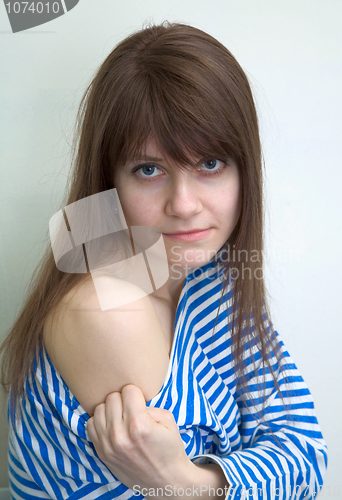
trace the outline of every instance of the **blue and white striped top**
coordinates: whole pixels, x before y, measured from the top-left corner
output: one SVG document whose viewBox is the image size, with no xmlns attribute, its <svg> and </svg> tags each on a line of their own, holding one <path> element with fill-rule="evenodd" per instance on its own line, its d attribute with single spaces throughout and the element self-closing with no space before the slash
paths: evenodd
<svg viewBox="0 0 342 500">
<path fill-rule="evenodd" d="M 259 420 L 257 411 L 261 401 L 257 386 L 262 378 L 261 356 L 255 348 L 253 365 L 250 351 L 246 351 L 248 388 L 254 404 L 241 389 L 231 355 L 230 322 L 227 311 L 231 304 L 231 284 L 226 291 L 226 299 L 221 304 L 214 334 L 213 330 L 221 295 L 221 268 L 216 259 L 188 274 L 179 299 L 176 313 L 172 351 L 165 381 L 159 393 L 146 405 L 164 408 L 173 412 L 188 456 L 197 463 L 214 462 L 220 465 L 230 486 L 226 498 L 233 499 L 312 499 L 320 491 L 327 465 L 326 447 L 316 418 L 312 396 L 277 333 L 277 340 L 283 354 L 283 363 L 278 365 L 275 355 L 270 358 L 285 400 L 286 411 L 270 373 L 266 372 L 265 411 L 263 419 Z M 9 420 L 9 473 L 12 498 L 29 500 L 50 498 L 58 500 L 132 498 L 144 498 L 139 490 L 128 488 L 117 480 L 98 457 L 85 428 L 89 417 L 73 395 L 43 350 L 32 374 L 27 381 L 25 395 L 20 405 L 20 416 L 14 428 Z"/>
</svg>

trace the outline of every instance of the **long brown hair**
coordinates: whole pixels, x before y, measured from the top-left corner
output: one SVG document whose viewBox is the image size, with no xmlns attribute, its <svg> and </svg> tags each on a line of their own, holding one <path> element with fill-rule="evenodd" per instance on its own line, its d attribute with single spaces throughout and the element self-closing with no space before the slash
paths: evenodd
<svg viewBox="0 0 342 500">
<path fill-rule="evenodd" d="M 261 274 L 263 241 L 262 162 L 257 116 L 250 86 L 246 75 L 231 53 L 218 41 L 204 32 L 188 25 L 164 23 L 157 26 L 150 26 L 129 36 L 112 51 L 103 63 L 83 96 L 77 117 L 73 162 L 73 172 L 65 204 L 69 204 L 91 195 L 113 188 L 113 170 L 138 154 L 152 136 L 159 148 L 182 168 L 187 168 L 193 157 L 231 158 L 238 164 L 241 182 L 241 214 L 236 226 L 226 245 L 231 254 L 225 265 L 227 280 L 229 275 L 234 277 L 232 324 L 232 347 L 237 369 L 243 376 L 246 345 L 257 342 L 264 362 L 276 379 L 269 361 L 269 351 L 275 346 L 273 329 L 269 319 L 263 279 Z M 12 404 L 18 401 L 24 391 L 24 381 L 32 368 L 37 349 L 41 348 L 43 326 L 49 312 L 82 279 L 82 275 L 62 273 L 57 268 L 50 248 L 38 268 L 29 288 L 30 292 L 22 310 L 1 347 L 1 383 L 6 392 L 10 391 Z M 233 258 L 232 249 L 238 257 L 243 251 L 248 260 L 248 276 L 243 272 L 247 259 Z M 222 297 L 227 283 L 223 282 Z"/>
</svg>

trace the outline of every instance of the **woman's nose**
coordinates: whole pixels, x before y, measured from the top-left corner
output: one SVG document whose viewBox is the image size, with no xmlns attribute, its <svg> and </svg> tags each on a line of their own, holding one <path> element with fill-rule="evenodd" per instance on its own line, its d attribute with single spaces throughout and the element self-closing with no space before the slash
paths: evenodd
<svg viewBox="0 0 342 500">
<path fill-rule="evenodd" d="M 198 187 L 191 180 L 185 178 L 175 180 L 172 184 L 168 186 L 166 208 L 165 208 L 167 215 L 176 216 L 183 219 L 187 219 L 201 212 L 203 208 Z"/>
</svg>

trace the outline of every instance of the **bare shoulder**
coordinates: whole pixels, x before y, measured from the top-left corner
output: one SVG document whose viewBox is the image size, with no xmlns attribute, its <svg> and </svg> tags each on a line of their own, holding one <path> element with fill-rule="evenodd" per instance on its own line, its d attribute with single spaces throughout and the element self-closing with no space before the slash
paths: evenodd
<svg viewBox="0 0 342 500">
<path fill-rule="evenodd" d="M 92 280 L 84 281 L 69 292 L 47 318 L 43 335 L 45 347 L 54 365 L 84 409 L 91 415 L 96 405 L 104 401 L 109 393 L 121 390 L 124 385 L 131 383 L 139 386 L 143 392 L 147 401 L 157 394 L 165 378 L 169 358 L 161 325 L 150 298 L 144 295 L 139 287 L 131 283 L 115 278 L 104 277 L 101 286 L 108 287 L 114 292 L 125 298 L 120 306 L 102 311 L 98 295 Z"/>
</svg>

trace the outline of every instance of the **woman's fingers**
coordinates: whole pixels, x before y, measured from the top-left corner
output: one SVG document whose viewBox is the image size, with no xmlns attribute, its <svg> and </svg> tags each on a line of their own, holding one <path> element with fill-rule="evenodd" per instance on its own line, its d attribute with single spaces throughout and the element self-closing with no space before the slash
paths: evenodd
<svg viewBox="0 0 342 500">
<path fill-rule="evenodd" d="M 92 443 L 98 442 L 99 438 L 95 427 L 94 421 L 94 417 L 92 417 L 87 421 L 86 426 L 86 428 L 91 441 L 94 442 Z"/>
<path fill-rule="evenodd" d="M 161 408 L 155 407 L 147 407 L 147 411 L 150 416 L 152 417 L 155 422 L 161 424 L 165 427 L 169 429 L 176 426 L 178 432 L 178 428 L 173 416 L 172 412 Z"/>
<path fill-rule="evenodd" d="M 106 429 L 105 405 L 104 403 L 97 405 L 94 411 L 94 415 L 87 422 L 87 430 L 90 437 L 93 442 L 98 442 L 103 433 Z"/>
<path fill-rule="evenodd" d="M 131 384 L 124 387 L 121 392 L 115 392 L 108 395 L 105 402 L 97 406 L 94 412 L 94 416 L 88 420 L 87 427 L 89 435 L 93 441 L 98 441 L 106 436 L 111 440 L 115 439 L 115 435 L 125 433 L 125 429 L 132 438 L 138 438 L 148 433 L 153 431 L 152 427 L 157 423 L 168 429 L 172 429 L 176 427 L 173 415 L 170 411 L 164 409 L 152 407 L 147 407 L 143 393 L 137 386 Z"/>
<path fill-rule="evenodd" d="M 147 413 L 146 406 L 146 402 L 143 394 L 141 390 L 136 386 L 131 384 L 123 387 L 121 392 L 123 407 L 123 416 L 124 420 L 129 420 L 144 413 Z"/>
<path fill-rule="evenodd" d="M 122 401 L 120 392 L 116 392 L 108 395 L 105 403 L 98 404 L 94 411 L 94 415 L 87 422 L 87 429 L 89 436 L 93 442 L 99 442 L 99 440 L 104 438 L 109 433 L 122 421 Z"/>
<path fill-rule="evenodd" d="M 146 439 L 153 433 L 153 429 L 156 424 L 154 420 L 150 416 L 147 411 L 145 398 L 141 390 L 137 386 L 131 385 L 127 385 L 122 390 L 123 414 L 123 423 L 128 436 L 132 443 L 142 443 L 142 441 Z"/>
<path fill-rule="evenodd" d="M 105 415 L 107 427 L 110 429 L 122 423 L 123 415 L 123 404 L 122 397 L 120 392 L 113 392 L 107 396 L 105 403 Z"/>
</svg>

